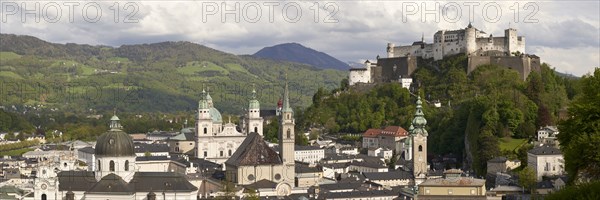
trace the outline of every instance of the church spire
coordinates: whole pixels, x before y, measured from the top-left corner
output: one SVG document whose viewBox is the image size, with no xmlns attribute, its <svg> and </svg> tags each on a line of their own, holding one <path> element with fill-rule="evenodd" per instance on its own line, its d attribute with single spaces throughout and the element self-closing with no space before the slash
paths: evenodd
<svg viewBox="0 0 600 200">
<path fill-rule="evenodd" d="M 418 98 L 416 102 L 416 109 L 415 116 L 412 122 L 411 126 L 414 127 L 412 134 L 422 134 L 426 136 L 427 135 L 427 131 L 425 129 L 426 123 L 427 125 L 427 120 L 425 119 L 424 114 L 422 110 L 422 102 L 420 96 L 418 96 Z"/>
<path fill-rule="evenodd" d="M 293 112 L 290 106 L 289 97 L 288 82 L 287 78 L 287 74 L 286 73 L 285 83 L 284 96 L 283 107 L 282 112 Z"/>
</svg>

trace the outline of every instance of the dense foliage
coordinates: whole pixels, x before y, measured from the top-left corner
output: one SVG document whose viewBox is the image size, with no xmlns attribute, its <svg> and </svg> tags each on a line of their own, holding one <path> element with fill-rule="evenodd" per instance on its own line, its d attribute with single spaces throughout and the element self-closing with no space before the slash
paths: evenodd
<svg viewBox="0 0 600 200">
<path fill-rule="evenodd" d="M 42 105 L 89 114 L 90 109 L 102 111 L 117 108 L 124 111 L 141 112 L 164 112 L 189 111 L 196 108 L 202 89 L 210 90 L 216 107 L 226 113 L 241 113 L 247 106 L 247 101 L 254 86 L 257 90 L 259 99 L 264 108 L 274 108 L 282 92 L 283 82 L 286 76 L 290 82 L 291 98 L 293 105 L 306 107 L 310 102 L 310 97 L 319 87 L 334 88 L 345 75 L 346 71 L 330 70 L 323 70 L 307 65 L 256 58 L 251 56 L 237 56 L 189 42 L 168 42 L 138 45 L 125 45 L 118 48 L 71 44 L 52 44 L 33 37 L 0 34 L 0 106 L 21 105 Z"/>
<path fill-rule="evenodd" d="M 600 181 L 595 181 L 597 182 L 585 183 L 578 185 L 572 186 L 568 186 L 556 192 L 551 194 L 544 197 L 545 200 L 562 200 L 566 199 L 575 200 L 595 200 L 600 199 L 600 190 L 597 188 L 600 188 Z"/>
<path fill-rule="evenodd" d="M 558 137 L 565 160 L 565 164 L 566 170 L 573 180 L 578 181 L 600 180 L 600 88 L 600 68 L 596 68 L 593 74 L 584 76 L 581 80 L 581 92 L 570 105 L 568 110 L 570 117 L 564 121 L 559 125 L 560 133 Z"/>
<path fill-rule="evenodd" d="M 439 61 L 419 60 L 419 67 L 413 75 L 415 81 L 419 86 L 419 93 L 428 102 L 424 106 L 425 116 L 428 120 L 429 140 L 433 145 L 427 145 L 434 154 L 446 154 L 463 155 L 467 165 L 472 167 L 478 174 L 484 174 L 487 160 L 500 155 L 524 159 L 525 151 L 532 147 L 527 144 L 527 140 L 534 138 L 538 126 L 553 125 L 558 121 L 559 115 L 569 101 L 578 91 L 576 79 L 559 76 L 547 64 L 543 64 L 539 72 L 535 71 L 525 80 L 521 79 L 517 71 L 494 65 L 481 66 L 469 74 L 466 73 L 467 56 L 459 55 Z M 298 120 L 302 128 L 322 127 L 326 133 L 361 133 L 370 128 L 378 128 L 391 125 L 399 125 L 407 129 L 413 116 L 415 97 L 395 83 L 380 84 L 372 88 L 361 86 L 348 87 L 342 80 L 340 89 L 329 91 L 320 88 L 313 97 L 313 104 L 304 111 L 312 114 L 304 116 Z M 522 143 L 505 151 L 500 151 L 504 141 L 522 141 Z M 442 108 L 437 108 L 432 105 L 435 100 L 442 104 Z"/>
</svg>

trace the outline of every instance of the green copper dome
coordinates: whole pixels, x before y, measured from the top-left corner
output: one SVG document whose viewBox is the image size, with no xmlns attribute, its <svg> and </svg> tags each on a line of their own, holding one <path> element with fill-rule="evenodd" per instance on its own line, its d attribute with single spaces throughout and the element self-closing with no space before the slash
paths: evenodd
<svg viewBox="0 0 600 200">
<path fill-rule="evenodd" d="M 427 120 L 425 119 L 424 114 L 422 110 L 422 102 L 420 96 L 418 96 L 415 116 L 412 122 L 411 126 L 415 127 L 412 129 L 411 134 L 420 134 L 426 136 L 428 135 L 427 131 L 425 129 L 426 123 L 427 125 Z"/>
<path fill-rule="evenodd" d="M 249 109 L 260 109 L 260 104 L 258 100 L 257 101 L 256 92 L 254 89 L 252 92 L 252 96 L 249 102 Z"/>
<path fill-rule="evenodd" d="M 203 89 L 202 93 L 200 101 L 199 99 L 199 104 L 198 109 L 208 109 L 210 108 L 209 105 L 207 98 L 206 99 L 207 94 Z"/>
<path fill-rule="evenodd" d="M 222 118 L 221 114 L 216 108 L 212 107 L 211 107 L 209 111 L 211 117 L 213 122 L 217 122 L 221 123 L 222 122 Z"/>
</svg>

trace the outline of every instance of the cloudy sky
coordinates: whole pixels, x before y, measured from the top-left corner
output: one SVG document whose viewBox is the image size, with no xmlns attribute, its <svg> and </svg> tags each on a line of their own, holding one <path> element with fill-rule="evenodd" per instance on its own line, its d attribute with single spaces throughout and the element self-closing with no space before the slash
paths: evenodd
<svg viewBox="0 0 600 200">
<path fill-rule="evenodd" d="M 190 41 L 235 54 L 252 54 L 263 47 L 288 42 L 297 42 L 314 49 L 325 52 L 343 61 L 359 62 L 364 59 L 373 59 L 378 55 L 384 56 L 386 44 L 390 42 L 400 45 L 408 44 L 420 39 L 423 33 L 426 41 L 431 43 L 434 31 L 443 29 L 450 30 L 463 28 L 471 21 L 475 27 L 496 36 L 504 35 L 503 30 L 510 27 L 518 29 L 518 34 L 526 37 L 527 53 L 536 54 L 559 71 L 581 76 L 600 66 L 600 2 L 595 0 L 581 1 L 487 1 L 480 2 L 456 1 L 437 2 L 399 1 L 318 1 L 262 1 L 243 0 L 237 1 L 166 1 L 156 0 L 134 1 L 121 0 L 85 1 L 22 1 L 1 0 L 1 17 L 0 32 L 35 36 L 51 42 L 97 44 L 115 46 L 166 41 Z"/>
</svg>

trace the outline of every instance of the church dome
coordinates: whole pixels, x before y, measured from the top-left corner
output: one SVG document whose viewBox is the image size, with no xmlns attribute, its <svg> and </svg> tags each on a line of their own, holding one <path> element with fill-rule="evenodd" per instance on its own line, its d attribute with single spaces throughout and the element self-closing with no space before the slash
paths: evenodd
<svg viewBox="0 0 600 200">
<path fill-rule="evenodd" d="M 133 140 L 128 134 L 122 131 L 120 126 L 118 117 L 114 116 L 111 120 L 110 130 L 107 132 L 102 134 L 97 140 L 95 148 L 95 156 L 108 156 L 112 157 L 127 156 L 135 156 Z"/>
<path fill-rule="evenodd" d="M 217 123 L 217 122 L 221 123 L 222 122 L 222 118 L 221 114 L 216 108 L 212 107 L 211 107 L 209 111 L 210 115 L 212 119 L 213 123 Z"/>
</svg>

